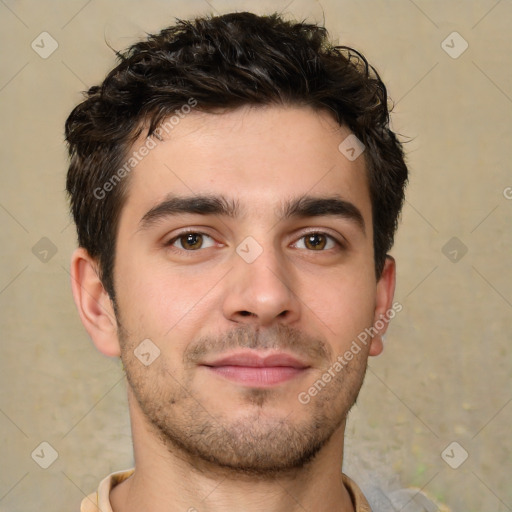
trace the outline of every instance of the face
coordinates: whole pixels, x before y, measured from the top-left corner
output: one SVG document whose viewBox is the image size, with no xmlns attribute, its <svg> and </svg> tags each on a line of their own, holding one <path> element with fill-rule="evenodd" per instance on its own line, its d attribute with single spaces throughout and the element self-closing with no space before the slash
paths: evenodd
<svg viewBox="0 0 512 512">
<path fill-rule="evenodd" d="M 361 387 L 368 355 L 380 352 L 380 339 L 359 346 L 360 350 L 337 371 L 333 366 L 391 302 L 393 274 L 386 271 L 380 282 L 375 278 L 371 210 L 364 156 L 350 162 L 337 148 L 350 132 L 325 113 L 298 107 L 246 107 L 224 114 L 190 113 L 133 170 L 119 224 L 114 276 L 117 304 L 118 339 L 134 405 L 132 411 L 147 431 L 170 449 L 205 463 L 253 474 L 275 474 L 305 465 L 344 427 L 344 420 Z"/>
</svg>

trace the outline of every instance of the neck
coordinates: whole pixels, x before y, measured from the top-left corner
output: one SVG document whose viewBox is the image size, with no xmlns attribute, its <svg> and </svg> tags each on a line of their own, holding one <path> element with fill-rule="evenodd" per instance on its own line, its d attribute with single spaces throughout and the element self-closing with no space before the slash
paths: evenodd
<svg viewBox="0 0 512 512">
<path fill-rule="evenodd" d="M 245 510 L 243 512 L 302 512 L 309 509 L 318 512 L 354 512 L 350 496 L 342 481 L 341 472 L 343 448 L 344 423 L 335 433 L 313 460 L 303 467 L 275 476 L 252 476 L 217 466 L 194 458 L 178 449 L 165 444 L 146 421 L 135 400 L 130 396 L 130 403 L 136 472 L 112 490 L 110 497 L 114 512 L 133 512 L 143 510 L 155 512 L 220 512 Z"/>
</svg>

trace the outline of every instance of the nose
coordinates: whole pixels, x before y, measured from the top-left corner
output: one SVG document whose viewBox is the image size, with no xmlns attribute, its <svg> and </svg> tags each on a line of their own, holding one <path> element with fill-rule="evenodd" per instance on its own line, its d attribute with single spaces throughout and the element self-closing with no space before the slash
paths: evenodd
<svg viewBox="0 0 512 512">
<path fill-rule="evenodd" d="M 249 263 L 236 253 L 233 256 L 234 268 L 227 276 L 228 281 L 223 306 L 224 317 L 231 321 L 242 324 L 253 324 L 254 326 L 269 327 L 276 323 L 291 324 L 297 321 L 300 316 L 301 303 L 294 289 L 298 286 L 293 270 L 282 257 L 276 254 L 274 250 L 266 249 L 253 261 Z"/>
</svg>

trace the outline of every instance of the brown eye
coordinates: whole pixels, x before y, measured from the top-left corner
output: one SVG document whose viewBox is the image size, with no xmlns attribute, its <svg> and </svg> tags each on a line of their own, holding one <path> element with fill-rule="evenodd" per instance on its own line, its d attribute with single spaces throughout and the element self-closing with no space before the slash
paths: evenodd
<svg viewBox="0 0 512 512">
<path fill-rule="evenodd" d="M 185 235 L 182 235 L 179 239 L 183 248 L 195 250 L 200 248 L 202 244 L 202 235 L 195 233 L 189 233 Z"/>
<path fill-rule="evenodd" d="M 305 240 L 305 246 L 309 249 L 316 250 L 320 250 L 324 249 L 327 243 L 326 236 L 321 234 L 315 234 L 306 235 L 304 238 Z"/>
<path fill-rule="evenodd" d="M 211 237 L 205 234 L 196 232 L 186 232 L 181 234 L 169 241 L 167 245 L 172 246 L 175 248 L 187 251 L 196 251 L 200 249 L 210 247 L 214 245 L 213 240 Z"/>
<path fill-rule="evenodd" d="M 311 233 L 304 235 L 295 243 L 295 247 L 302 249 L 306 249 L 312 251 L 321 252 L 325 250 L 329 250 L 341 245 L 340 243 L 331 236 L 325 233 L 317 232 L 319 233 Z"/>
</svg>

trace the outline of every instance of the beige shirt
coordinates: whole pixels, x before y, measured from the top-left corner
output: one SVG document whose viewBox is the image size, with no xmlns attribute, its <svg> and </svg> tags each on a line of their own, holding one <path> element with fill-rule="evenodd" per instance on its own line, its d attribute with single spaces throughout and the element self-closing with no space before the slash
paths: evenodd
<svg viewBox="0 0 512 512">
<path fill-rule="evenodd" d="M 91 494 L 82 500 L 80 512 L 113 512 L 111 506 L 109 497 L 111 489 L 128 478 L 133 474 L 134 469 L 112 473 L 100 482 L 97 492 Z M 356 512 L 372 512 L 370 507 L 364 496 L 356 484 L 346 475 L 342 474 L 342 478 L 345 486 L 350 494 L 354 508 Z"/>
</svg>

